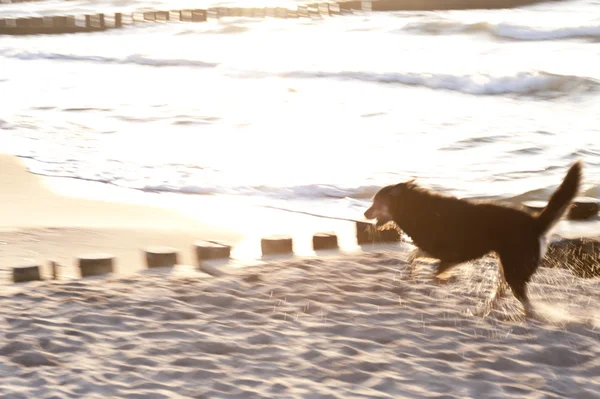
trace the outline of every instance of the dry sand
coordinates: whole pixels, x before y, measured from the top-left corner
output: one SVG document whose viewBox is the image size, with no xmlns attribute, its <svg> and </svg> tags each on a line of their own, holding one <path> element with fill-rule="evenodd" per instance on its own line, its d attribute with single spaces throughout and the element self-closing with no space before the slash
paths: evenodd
<svg viewBox="0 0 600 399">
<path fill-rule="evenodd" d="M 405 265 L 396 253 L 383 251 L 354 256 L 289 260 L 240 269 L 228 269 L 229 275 L 215 278 L 185 277 L 160 272 L 123 278 L 33 283 L 13 288 L 17 291 L 1 296 L 3 341 L 0 347 L 0 398 L 345 398 L 596 398 L 600 396 L 600 279 L 581 281 L 562 269 L 541 269 L 530 289 L 535 304 L 547 320 L 510 320 L 518 315 L 514 298 L 508 297 L 496 312 L 484 319 L 468 314 L 488 296 L 496 262 L 491 257 L 461 268 L 450 284 L 438 285 L 430 280 L 431 266 L 422 264 L 415 280 L 409 280 Z"/>
</svg>

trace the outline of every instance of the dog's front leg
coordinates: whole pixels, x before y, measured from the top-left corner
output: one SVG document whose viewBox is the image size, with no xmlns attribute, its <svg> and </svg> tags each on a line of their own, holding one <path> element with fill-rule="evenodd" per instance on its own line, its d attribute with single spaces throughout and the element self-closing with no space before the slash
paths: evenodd
<svg viewBox="0 0 600 399">
<path fill-rule="evenodd" d="M 431 257 L 431 255 L 425 251 L 419 248 L 416 248 L 408 254 L 407 259 L 407 261 L 410 273 L 410 279 L 414 279 L 416 276 L 416 265 L 415 261 L 417 258 L 424 257 Z"/>
</svg>

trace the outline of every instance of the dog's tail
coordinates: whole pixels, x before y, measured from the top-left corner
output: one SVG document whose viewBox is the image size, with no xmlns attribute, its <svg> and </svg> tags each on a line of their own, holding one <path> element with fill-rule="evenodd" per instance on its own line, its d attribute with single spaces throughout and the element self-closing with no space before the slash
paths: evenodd
<svg viewBox="0 0 600 399">
<path fill-rule="evenodd" d="M 566 212 L 571 202 L 576 195 L 580 185 L 582 170 L 582 165 L 580 161 L 576 161 L 570 168 L 565 178 L 559 187 L 552 195 L 547 205 L 537 217 L 537 228 L 540 235 L 544 234 L 550 230 Z"/>
</svg>

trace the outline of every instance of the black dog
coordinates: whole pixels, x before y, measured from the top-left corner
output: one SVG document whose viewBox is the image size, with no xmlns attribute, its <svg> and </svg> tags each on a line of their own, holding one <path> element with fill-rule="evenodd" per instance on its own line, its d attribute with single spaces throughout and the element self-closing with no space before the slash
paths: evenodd
<svg viewBox="0 0 600 399">
<path fill-rule="evenodd" d="M 501 262 L 500 270 L 515 296 L 524 306 L 526 313 L 531 310 L 526 291 L 526 286 L 544 255 L 547 234 L 563 215 L 578 192 L 581 179 L 582 162 L 577 161 L 570 168 L 563 182 L 553 194 L 545 208 L 538 214 L 532 214 L 520 209 L 494 203 L 466 200 L 433 192 L 418 186 L 413 181 L 387 186 L 378 191 L 373 200 L 373 204 L 364 214 L 367 219 L 377 219 L 378 227 L 392 220 L 410 237 L 418 248 L 416 255 L 426 255 L 440 260 L 436 273 L 439 276 L 458 264 L 479 258 L 492 251 L 497 253 Z"/>
</svg>

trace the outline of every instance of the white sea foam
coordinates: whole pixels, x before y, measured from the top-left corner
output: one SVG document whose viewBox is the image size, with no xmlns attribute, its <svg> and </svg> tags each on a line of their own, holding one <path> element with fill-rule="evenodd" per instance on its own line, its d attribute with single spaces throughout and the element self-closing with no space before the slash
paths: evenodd
<svg viewBox="0 0 600 399">
<path fill-rule="evenodd" d="M 430 34 L 485 33 L 500 38 L 524 41 L 535 41 L 569 39 L 584 38 L 596 40 L 600 40 L 600 23 L 592 23 L 585 25 L 550 27 L 540 27 L 515 24 L 506 22 L 500 23 L 493 23 L 485 21 L 469 22 L 439 18 L 431 20 L 419 21 L 409 23 L 403 27 L 400 31 L 409 31 Z"/>
<path fill-rule="evenodd" d="M 298 71 L 283 74 L 290 77 L 319 78 L 332 78 L 358 80 L 369 82 L 400 84 L 426 87 L 432 89 L 439 89 L 456 91 L 469 94 L 480 95 L 493 95 L 510 94 L 525 95 L 548 94 L 566 94 L 588 90 L 598 87 L 600 83 L 594 79 L 577 76 L 554 74 L 540 71 L 520 72 L 513 75 L 497 76 L 483 74 L 475 75 L 434 74 L 428 73 L 398 73 L 394 72 L 386 73 L 378 73 L 359 71 L 346 71 L 336 72 L 318 71 L 310 72 Z"/>
<path fill-rule="evenodd" d="M 206 62 L 200 60 L 186 59 L 176 59 L 153 57 L 140 54 L 134 54 L 123 57 L 116 57 L 75 54 L 39 51 L 31 51 L 12 49 L 0 50 L 0 55 L 9 58 L 14 58 L 22 60 L 45 60 L 72 61 L 96 63 L 107 64 L 131 64 L 158 67 L 198 67 L 207 68 L 216 67 L 218 63 Z"/>
</svg>

